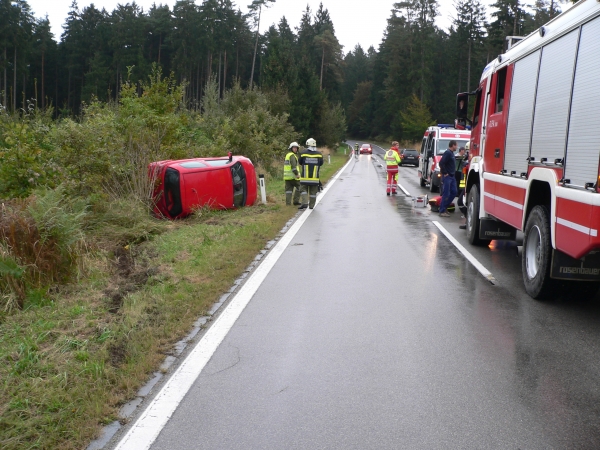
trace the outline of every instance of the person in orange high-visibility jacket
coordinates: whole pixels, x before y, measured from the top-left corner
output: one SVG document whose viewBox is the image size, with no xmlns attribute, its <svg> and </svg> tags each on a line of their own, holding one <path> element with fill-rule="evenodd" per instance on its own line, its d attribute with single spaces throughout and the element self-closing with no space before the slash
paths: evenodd
<svg viewBox="0 0 600 450">
<path fill-rule="evenodd" d="M 389 149 L 385 154 L 384 159 L 386 163 L 387 173 L 387 180 L 386 193 L 389 197 L 390 194 L 396 194 L 397 179 L 398 171 L 398 167 L 401 163 L 401 159 L 398 153 L 393 149 Z"/>
</svg>

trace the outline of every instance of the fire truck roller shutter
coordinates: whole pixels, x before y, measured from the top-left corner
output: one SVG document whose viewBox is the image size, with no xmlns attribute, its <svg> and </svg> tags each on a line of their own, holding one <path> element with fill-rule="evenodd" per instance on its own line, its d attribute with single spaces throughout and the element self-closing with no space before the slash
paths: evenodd
<svg viewBox="0 0 600 450">
<path fill-rule="evenodd" d="M 574 84 L 569 131 L 565 172 L 565 178 L 570 179 L 571 184 L 582 186 L 590 182 L 596 182 L 600 149 L 600 133 L 594 128 L 600 121 L 600 92 L 599 86 L 600 63 L 600 17 L 591 22 L 583 26 L 580 40 Z"/>
<path fill-rule="evenodd" d="M 532 138 L 531 155 L 537 161 L 544 157 L 550 163 L 559 158 L 563 158 L 565 153 L 567 128 L 574 66 L 579 34 L 579 30 L 575 30 L 544 47 L 542 53 L 538 83 Z"/>
<path fill-rule="evenodd" d="M 519 174 L 527 171 L 528 163 L 526 159 L 529 155 L 536 83 L 538 75 L 539 61 L 541 52 L 538 50 L 515 63 L 510 101 L 506 142 L 504 168 L 510 174 L 512 170 Z"/>
</svg>

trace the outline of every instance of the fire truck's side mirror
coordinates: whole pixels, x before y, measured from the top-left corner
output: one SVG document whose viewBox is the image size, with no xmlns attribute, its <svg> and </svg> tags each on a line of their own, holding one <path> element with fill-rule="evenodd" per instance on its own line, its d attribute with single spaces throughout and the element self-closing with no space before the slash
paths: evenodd
<svg viewBox="0 0 600 450">
<path fill-rule="evenodd" d="M 457 93 L 456 108 L 456 119 L 466 119 L 468 112 L 468 93 Z"/>
</svg>

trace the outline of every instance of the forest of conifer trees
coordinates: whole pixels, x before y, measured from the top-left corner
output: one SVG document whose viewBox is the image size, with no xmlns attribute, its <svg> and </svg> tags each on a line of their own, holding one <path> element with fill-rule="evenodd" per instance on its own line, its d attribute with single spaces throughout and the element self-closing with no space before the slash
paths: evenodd
<svg viewBox="0 0 600 450">
<path fill-rule="evenodd" d="M 83 104 L 96 98 L 104 102 L 117 99 L 120 87 L 127 75 L 133 81 L 147 79 L 153 63 L 158 63 L 166 74 L 173 72 L 177 81 L 186 83 L 185 102 L 189 109 L 200 109 L 204 86 L 211 76 L 216 78 L 220 93 L 238 81 L 244 88 L 253 85 L 265 90 L 286 92 L 289 98 L 289 121 L 299 133 L 323 138 L 335 130 L 345 114 L 349 136 L 414 139 L 404 132 L 400 112 L 410 106 L 429 109 L 432 121 L 452 121 L 455 93 L 476 88 L 482 68 L 502 51 L 506 36 L 528 34 L 559 13 L 567 0 L 536 0 L 532 6 L 521 0 L 498 0 L 487 8 L 482 0 L 455 0 L 452 24 L 447 30 L 435 25 L 439 10 L 439 0 L 411 0 L 395 3 L 378 47 L 345 49 L 340 45 L 326 4 L 313 11 L 307 6 L 299 24 L 290 24 L 283 16 L 276 26 L 259 28 L 260 11 L 275 0 L 254 0 L 247 15 L 230 0 L 178 0 L 173 7 L 157 4 L 145 11 L 133 2 L 120 5 L 110 12 L 92 5 L 80 6 L 74 0 L 60 36 L 53 36 L 48 18 L 37 19 L 26 0 L 0 0 L 0 17 L 7 18 L 0 23 L 0 102 L 9 111 L 24 110 L 31 101 L 41 108 L 52 106 L 56 117 L 77 116 Z"/>
</svg>

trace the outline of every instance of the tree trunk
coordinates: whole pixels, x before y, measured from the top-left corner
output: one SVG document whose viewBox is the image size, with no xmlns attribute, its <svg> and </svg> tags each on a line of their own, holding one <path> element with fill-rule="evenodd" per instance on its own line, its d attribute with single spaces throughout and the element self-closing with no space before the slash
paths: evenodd
<svg viewBox="0 0 600 450">
<path fill-rule="evenodd" d="M 17 99 L 17 48 L 15 44 L 14 53 L 14 57 L 13 78 L 13 112 L 16 111 Z"/>
<path fill-rule="evenodd" d="M 323 78 L 324 59 L 325 57 L 325 48 L 323 45 L 322 58 L 320 76 L 320 90 L 322 90 Z"/>
<path fill-rule="evenodd" d="M 469 40 L 468 47 L 468 64 L 467 83 L 467 91 L 470 92 L 470 88 L 471 68 L 471 48 L 472 44 L 471 40 Z"/>
<path fill-rule="evenodd" d="M 420 101 L 424 103 L 424 49 L 421 49 L 421 74 L 420 93 Z"/>
<path fill-rule="evenodd" d="M 67 110 L 70 110 L 70 102 L 71 84 L 71 78 L 72 70 L 70 66 L 69 68 L 68 83 L 67 102 Z M 117 71 L 117 84 L 118 82 L 118 69 Z M 117 87 L 118 89 L 118 84 Z"/>
<path fill-rule="evenodd" d="M 226 84 L 227 68 L 227 50 L 225 50 L 224 53 L 224 67 L 223 72 L 224 70 L 223 81 L 223 92 L 226 88 Z"/>
<path fill-rule="evenodd" d="M 238 79 L 239 73 L 239 44 L 236 43 L 236 67 L 235 78 Z"/>
<path fill-rule="evenodd" d="M 159 38 L 158 55 L 158 64 L 160 65 L 161 52 L 162 40 L 162 35 L 163 34 L 159 33 Z"/>
<path fill-rule="evenodd" d="M 262 7 L 259 7 L 259 14 L 257 28 L 255 45 L 254 52 L 252 67 L 250 82 L 250 89 L 252 89 L 253 85 L 253 78 L 254 74 L 255 62 L 257 51 L 258 42 L 259 36 L 260 20 Z"/>
<path fill-rule="evenodd" d="M 221 96 L 221 56 L 221 50 L 219 53 L 218 76 L 218 85 L 219 99 Z"/>
<path fill-rule="evenodd" d="M 4 53 L 4 76 L 3 97 L 3 106 L 8 109 L 7 102 L 7 49 L 5 44 Z"/>
<path fill-rule="evenodd" d="M 515 36 L 517 35 L 517 31 L 518 13 L 518 8 L 519 4 L 518 0 L 515 2 L 514 17 L 513 32 L 513 36 Z"/>
<path fill-rule="evenodd" d="M 58 105 L 58 64 L 55 64 L 55 95 L 54 99 L 55 103 L 54 112 L 54 119 L 58 118 L 58 112 L 59 114 Z"/>
<path fill-rule="evenodd" d="M 42 110 L 46 109 L 45 108 L 45 71 L 44 73 L 45 68 L 44 63 L 45 65 L 45 52 L 42 52 L 42 65 L 41 70 L 42 68 L 41 79 L 41 90 Z"/>
<path fill-rule="evenodd" d="M 196 90 L 196 100 L 194 108 L 196 112 L 198 109 L 197 107 L 199 103 L 201 95 L 200 88 L 200 79 L 201 73 L 200 62 L 198 62 L 197 69 Z"/>
</svg>

